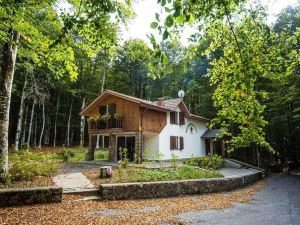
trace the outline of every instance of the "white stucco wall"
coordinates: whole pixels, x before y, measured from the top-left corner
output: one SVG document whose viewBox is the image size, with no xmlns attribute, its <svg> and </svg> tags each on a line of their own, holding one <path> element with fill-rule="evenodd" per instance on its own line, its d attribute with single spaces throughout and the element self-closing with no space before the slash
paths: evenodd
<svg viewBox="0 0 300 225">
<path fill-rule="evenodd" d="M 149 152 L 148 159 L 153 159 L 153 157 L 156 158 L 155 156 L 158 154 L 159 146 L 159 135 L 157 134 L 148 133 L 144 133 L 144 151 L 147 150 Z"/>
<path fill-rule="evenodd" d="M 163 154 L 165 159 L 171 159 L 171 154 L 174 153 L 180 158 L 189 158 L 193 156 L 205 156 L 205 142 L 201 138 L 201 137 L 207 129 L 205 122 L 193 119 L 185 118 L 185 124 L 183 125 L 174 124 L 170 124 L 170 113 L 167 113 L 167 124 L 158 136 L 159 141 L 158 146 L 159 144 L 159 152 Z M 178 136 L 178 137 L 182 136 L 184 139 L 184 150 L 170 150 L 170 136 Z M 190 129 L 186 132 L 187 128 L 190 123 L 194 124 L 196 128 L 191 134 Z M 176 111 L 180 112 L 179 107 Z"/>
</svg>

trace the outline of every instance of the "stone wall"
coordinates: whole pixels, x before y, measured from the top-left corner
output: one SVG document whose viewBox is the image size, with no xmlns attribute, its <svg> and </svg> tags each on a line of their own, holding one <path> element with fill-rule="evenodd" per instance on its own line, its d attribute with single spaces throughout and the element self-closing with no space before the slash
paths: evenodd
<svg viewBox="0 0 300 225">
<path fill-rule="evenodd" d="M 62 193 L 63 191 L 61 187 L 52 186 L 50 187 L 39 187 L 29 188 L 7 189 L 0 189 L 0 207 L 17 206 L 29 204 L 35 204 L 48 203 L 61 202 L 62 200 Z"/>
<path fill-rule="evenodd" d="M 100 185 L 100 196 L 104 199 L 110 200 L 123 199 L 137 199 L 158 198 L 185 195 L 199 194 L 217 192 L 227 191 L 245 186 L 252 183 L 261 178 L 261 173 L 257 172 L 252 174 L 239 177 L 229 178 L 220 178 L 206 179 L 190 180 L 174 181 L 152 182 L 134 183 L 112 184 L 104 184 Z"/>
</svg>

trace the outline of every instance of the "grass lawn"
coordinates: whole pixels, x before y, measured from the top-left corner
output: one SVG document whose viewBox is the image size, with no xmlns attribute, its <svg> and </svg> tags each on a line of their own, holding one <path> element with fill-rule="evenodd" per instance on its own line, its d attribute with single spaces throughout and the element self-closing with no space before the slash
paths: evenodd
<svg viewBox="0 0 300 225">
<path fill-rule="evenodd" d="M 119 168 L 114 170 L 112 178 L 106 179 L 99 179 L 99 170 L 91 170 L 83 172 L 87 177 L 89 179 L 93 182 L 93 184 L 97 186 L 103 183 L 119 183 L 140 182 L 163 181 L 178 180 L 191 179 L 195 179 L 216 178 L 223 177 L 223 175 L 217 171 L 211 171 L 193 167 L 189 166 L 184 166 L 176 168 L 168 168 L 152 169 L 138 168 L 130 167 L 125 169 Z"/>
</svg>

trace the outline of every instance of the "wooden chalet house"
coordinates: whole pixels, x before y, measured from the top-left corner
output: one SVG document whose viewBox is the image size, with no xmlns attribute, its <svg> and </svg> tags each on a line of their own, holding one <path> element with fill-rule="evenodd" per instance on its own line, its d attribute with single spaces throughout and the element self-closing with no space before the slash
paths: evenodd
<svg viewBox="0 0 300 225">
<path fill-rule="evenodd" d="M 193 156 L 202 156 L 206 155 L 205 145 L 207 145 L 205 140 L 210 139 L 206 124 L 210 119 L 192 114 L 180 98 L 164 100 L 160 99 L 157 101 L 149 101 L 137 98 L 112 91 L 106 90 L 92 102 L 84 108 L 80 114 L 88 117 L 89 125 L 88 129 L 89 139 L 89 149 L 88 160 L 93 160 L 95 148 L 104 148 L 109 149 L 109 160 L 116 161 L 120 159 L 119 148 L 128 148 L 128 160 L 142 159 L 144 151 L 147 150 L 151 159 L 157 159 L 157 155 L 160 154 L 162 159 L 171 159 L 171 154 L 174 153 L 181 159 Z M 201 138 L 204 133 L 206 134 L 205 138 Z"/>
</svg>

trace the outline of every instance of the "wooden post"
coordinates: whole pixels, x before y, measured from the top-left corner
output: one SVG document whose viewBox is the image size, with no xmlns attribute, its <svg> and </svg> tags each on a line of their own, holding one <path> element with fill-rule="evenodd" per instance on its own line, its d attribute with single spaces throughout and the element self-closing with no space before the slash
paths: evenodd
<svg viewBox="0 0 300 225">
<path fill-rule="evenodd" d="M 91 161 L 94 160 L 94 150 L 93 141 L 93 137 L 90 133 L 89 135 L 89 146 L 88 151 L 86 155 L 86 159 L 87 161 Z"/>
</svg>

